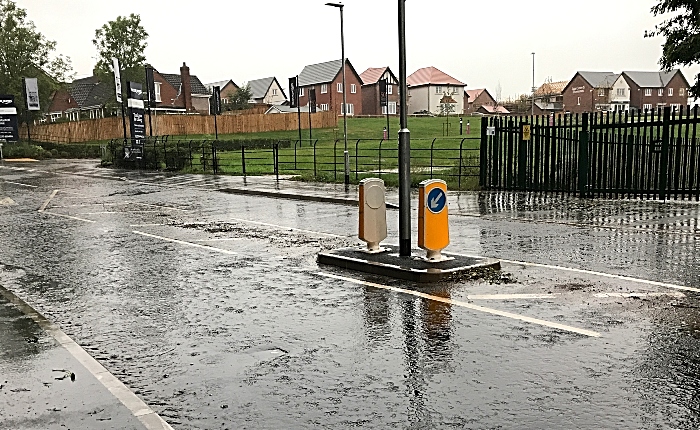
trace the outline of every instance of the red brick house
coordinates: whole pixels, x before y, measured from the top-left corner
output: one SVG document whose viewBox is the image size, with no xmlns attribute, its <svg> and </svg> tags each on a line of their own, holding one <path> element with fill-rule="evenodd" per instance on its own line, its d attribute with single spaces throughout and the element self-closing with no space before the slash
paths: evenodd
<svg viewBox="0 0 700 430">
<path fill-rule="evenodd" d="M 223 105 L 227 104 L 230 97 L 236 93 L 240 87 L 233 81 L 229 79 L 230 80 L 225 80 L 211 83 L 207 84 L 204 84 L 205 87 L 211 94 L 214 86 L 219 86 L 220 88 L 221 101 Z"/>
<path fill-rule="evenodd" d="M 627 102 L 630 110 L 649 111 L 669 106 L 678 109 L 688 103 L 688 89 L 690 85 L 680 70 L 676 69 L 668 72 L 622 72 L 621 79 L 625 82 L 616 81 L 614 95 L 616 104 Z"/>
<path fill-rule="evenodd" d="M 92 119 L 119 114 L 120 110 L 116 105 L 113 82 L 100 82 L 98 76 L 92 76 L 76 80 L 54 94 L 48 110 L 48 116 L 52 122 L 62 117 L 72 121 L 83 119 Z M 154 75 L 156 106 L 157 112 L 190 113 L 197 113 L 208 114 L 210 92 L 195 75 L 190 75 L 189 69 L 184 62 L 179 74 L 173 74 L 161 73 L 154 69 Z"/>
<path fill-rule="evenodd" d="M 360 75 L 360 78 L 363 83 L 362 88 L 362 111 L 363 115 L 386 115 L 388 110 L 388 115 L 396 115 L 399 108 L 399 84 L 398 80 L 389 67 L 382 67 L 378 68 L 369 68 Z M 387 79 L 387 101 L 388 106 L 380 106 L 380 88 L 379 81 L 383 79 Z"/>
<path fill-rule="evenodd" d="M 497 102 L 486 89 L 464 90 L 464 114 L 468 115 L 478 111 L 481 106 L 493 107 L 497 107 Z"/>
<path fill-rule="evenodd" d="M 610 111 L 612 88 L 619 75 L 611 72 L 577 72 L 564 88 L 562 97 L 563 103 L 562 108 L 564 112 L 575 113 L 602 111 Z"/>
<path fill-rule="evenodd" d="M 343 101 L 342 74 L 342 59 L 305 66 L 299 76 L 299 102 L 301 106 L 309 104 L 309 89 L 315 88 L 316 103 L 318 111 L 325 111 L 330 110 L 335 112 L 339 115 L 343 113 L 342 107 Z M 362 80 L 348 59 L 346 59 L 345 68 L 347 92 L 346 99 L 348 106 L 347 115 L 362 115 Z"/>
</svg>

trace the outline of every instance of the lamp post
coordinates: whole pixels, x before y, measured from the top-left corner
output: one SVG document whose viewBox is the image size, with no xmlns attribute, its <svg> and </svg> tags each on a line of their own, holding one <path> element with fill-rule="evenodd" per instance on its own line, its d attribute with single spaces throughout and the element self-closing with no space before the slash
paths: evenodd
<svg viewBox="0 0 700 430">
<path fill-rule="evenodd" d="M 345 56 L 344 39 L 344 26 L 343 15 L 344 5 L 341 3 L 327 3 L 324 5 L 338 8 L 340 11 L 341 46 L 342 63 L 341 66 L 342 74 L 343 114 L 344 145 L 344 171 L 345 175 L 344 182 L 347 187 L 350 181 L 349 164 L 349 155 L 347 141 L 347 113 L 346 90 Z"/>
<path fill-rule="evenodd" d="M 406 55 L 405 24 L 405 0 L 398 0 L 399 59 L 399 83 L 400 105 L 400 127 L 398 139 L 399 167 L 399 239 L 400 257 L 411 257 L 411 229 L 410 198 L 410 132 L 407 126 L 407 78 Z"/>
<path fill-rule="evenodd" d="M 531 106 L 532 112 L 533 117 L 534 115 L 534 101 L 536 88 L 535 87 L 535 52 L 532 52 L 532 108 Z"/>
</svg>

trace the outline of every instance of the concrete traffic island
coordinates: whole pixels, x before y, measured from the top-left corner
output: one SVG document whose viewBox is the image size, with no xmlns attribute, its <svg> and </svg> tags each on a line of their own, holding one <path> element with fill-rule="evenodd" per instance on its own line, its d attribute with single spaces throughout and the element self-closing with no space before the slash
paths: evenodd
<svg viewBox="0 0 700 430">
<path fill-rule="evenodd" d="M 470 275 L 486 269 L 500 270 L 500 260 L 447 253 L 442 254 L 450 259 L 438 262 L 429 262 L 415 254 L 410 257 L 399 256 L 399 246 L 382 245 L 389 250 L 381 253 L 367 253 L 363 248 L 343 248 L 319 253 L 317 259 L 318 263 L 373 274 L 420 283 L 428 283 Z"/>
<path fill-rule="evenodd" d="M 421 182 L 419 195 L 418 246 L 426 252 L 423 257 L 411 251 L 411 255 L 401 255 L 401 249 L 397 246 L 382 246 L 381 243 L 387 236 L 385 192 L 384 182 L 377 178 L 367 178 L 360 182 L 359 191 L 359 221 L 358 238 L 366 242 L 366 247 L 343 248 L 319 253 L 317 259 L 318 263 L 420 283 L 434 282 L 450 278 L 473 277 L 486 269 L 500 270 L 499 260 L 441 252 L 449 245 L 449 233 L 446 183 L 441 180 L 428 180 Z"/>
</svg>

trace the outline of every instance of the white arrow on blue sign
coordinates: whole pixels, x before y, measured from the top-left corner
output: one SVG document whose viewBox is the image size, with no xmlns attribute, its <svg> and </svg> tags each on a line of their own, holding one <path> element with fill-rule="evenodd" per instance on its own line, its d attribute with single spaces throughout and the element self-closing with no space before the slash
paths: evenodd
<svg viewBox="0 0 700 430">
<path fill-rule="evenodd" d="M 433 213 L 437 214 L 442 212 L 446 205 L 446 196 L 444 191 L 440 188 L 433 188 L 429 193 L 427 197 L 427 206 L 429 210 Z"/>
</svg>

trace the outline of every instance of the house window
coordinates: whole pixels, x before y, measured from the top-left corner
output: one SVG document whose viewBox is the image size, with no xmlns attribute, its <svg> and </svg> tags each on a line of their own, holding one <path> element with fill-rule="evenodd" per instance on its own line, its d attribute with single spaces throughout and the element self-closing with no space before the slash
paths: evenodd
<svg viewBox="0 0 700 430">
<path fill-rule="evenodd" d="M 277 95 L 277 89 L 273 89 L 272 91 L 272 95 L 275 96 Z"/>
<path fill-rule="evenodd" d="M 643 106 L 643 110 L 646 111 L 650 111 L 652 109 L 652 105 L 650 104 L 644 104 Z"/>
<path fill-rule="evenodd" d="M 393 85 L 389 84 L 387 86 L 387 94 L 393 94 Z"/>
<path fill-rule="evenodd" d="M 673 96 L 673 88 L 668 88 L 668 96 Z"/>
<path fill-rule="evenodd" d="M 679 104 L 671 104 L 670 107 L 671 107 L 673 111 L 679 111 L 681 107 L 681 105 Z"/>
<path fill-rule="evenodd" d="M 304 95 L 304 89 L 305 88 L 301 87 L 297 90 L 299 90 L 299 97 L 303 97 Z"/>
<path fill-rule="evenodd" d="M 154 82 L 155 101 L 157 102 L 161 102 L 161 83 L 159 82 Z"/>
<path fill-rule="evenodd" d="M 354 105 L 350 103 L 348 103 L 347 106 L 347 115 L 354 115 Z M 343 110 L 343 105 L 341 102 L 341 114 L 344 114 L 345 112 L 344 108 Z"/>
<path fill-rule="evenodd" d="M 664 90 L 663 92 L 663 88 L 659 88 L 658 91 L 658 96 L 663 96 Z"/>
<path fill-rule="evenodd" d="M 679 91 L 679 96 L 684 96 L 684 90 L 685 90 L 684 88 L 680 88 Z"/>
<path fill-rule="evenodd" d="M 329 109 L 329 105 L 327 104 L 320 104 L 320 110 L 323 111 L 328 111 Z"/>
<path fill-rule="evenodd" d="M 439 86 L 434 87 L 436 88 L 436 94 L 442 94 L 442 88 L 443 87 Z"/>
<path fill-rule="evenodd" d="M 395 102 L 389 102 L 388 105 L 388 113 L 391 114 L 396 114 L 397 110 L 397 103 Z M 387 106 L 382 106 L 382 114 L 385 115 L 387 114 Z"/>
<path fill-rule="evenodd" d="M 354 94 L 356 93 L 356 86 L 355 84 L 351 84 L 351 93 Z"/>
<path fill-rule="evenodd" d="M 580 107 L 581 103 L 581 97 L 577 97 L 577 105 L 579 105 Z"/>
<path fill-rule="evenodd" d="M 605 90 L 603 89 L 599 89 L 598 94 L 599 97 L 604 97 L 605 95 Z"/>
<path fill-rule="evenodd" d="M 337 91 L 338 93 L 342 93 L 343 92 L 343 88 L 342 83 L 337 83 Z"/>
<path fill-rule="evenodd" d="M 652 94 L 652 90 L 651 88 L 647 88 L 646 90 L 645 88 L 645 96 L 651 96 Z"/>
<path fill-rule="evenodd" d="M 320 90 L 321 94 L 326 94 L 328 91 L 328 85 L 326 84 L 322 84 Z"/>
<path fill-rule="evenodd" d="M 621 96 L 622 97 L 626 95 L 626 91 L 625 88 L 619 88 L 615 91 L 617 92 L 617 96 Z"/>
</svg>

